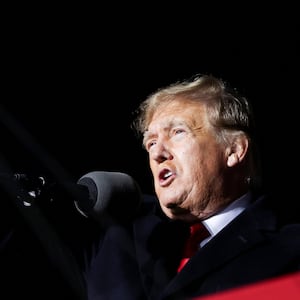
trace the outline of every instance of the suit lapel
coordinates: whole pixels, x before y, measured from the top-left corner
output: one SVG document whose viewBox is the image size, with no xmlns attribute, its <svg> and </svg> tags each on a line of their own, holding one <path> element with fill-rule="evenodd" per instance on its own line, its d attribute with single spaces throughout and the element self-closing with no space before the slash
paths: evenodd
<svg viewBox="0 0 300 300">
<path fill-rule="evenodd" d="M 153 295 L 154 298 L 158 294 L 165 288 L 175 275 L 176 269 L 176 264 L 179 260 L 181 249 L 177 246 L 183 244 L 184 239 L 188 232 L 186 225 L 179 222 L 171 222 L 157 216 L 149 216 L 137 221 L 134 226 L 137 258 L 139 265 L 144 286 L 148 295 Z"/>
<path fill-rule="evenodd" d="M 275 226 L 275 220 L 273 215 L 263 209 L 260 203 L 248 209 L 229 224 L 208 243 L 192 258 L 181 272 L 176 276 L 173 279 L 166 288 L 163 295 L 170 295 L 185 289 L 189 284 L 196 280 L 201 282 L 201 278 L 204 278 L 208 273 L 213 271 L 234 258 L 240 255 L 252 247 L 264 240 L 264 236 L 262 231 L 268 230 L 274 230 Z"/>
</svg>

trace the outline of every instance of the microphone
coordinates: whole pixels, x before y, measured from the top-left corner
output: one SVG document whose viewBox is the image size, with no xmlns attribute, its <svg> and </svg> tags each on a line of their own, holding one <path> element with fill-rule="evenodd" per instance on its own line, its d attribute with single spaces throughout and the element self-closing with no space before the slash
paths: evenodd
<svg viewBox="0 0 300 300">
<path fill-rule="evenodd" d="M 88 197 L 78 197 L 75 201 L 75 206 L 80 213 L 87 217 L 91 216 L 95 219 L 100 221 L 104 218 L 116 219 L 122 221 L 130 220 L 131 218 L 135 216 L 142 204 L 142 194 L 139 186 L 135 180 L 128 174 L 119 172 L 99 171 L 93 171 L 82 176 L 77 182 L 78 185 L 86 188 L 88 193 Z"/>
<path fill-rule="evenodd" d="M 71 199 L 79 213 L 86 217 L 91 217 L 98 221 L 101 221 L 108 218 L 123 221 L 130 220 L 138 212 L 142 202 L 142 194 L 139 186 L 135 180 L 128 174 L 119 172 L 99 171 L 93 171 L 82 176 L 76 183 L 72 182 L 52 182 L 43 176 L 35 176 L 26 174 L 18 173 L 10 175 L 0 173 L 0 181 L 6 180 L 9 182 L 14 182 L 18 184 L 11 189 L 16 189 L 14 195 L 23 201 L 23 206 L 30 206 L 35 203 L 44 203 L 53 202 L 56 198 L 67 199 Z"/>
</svg>

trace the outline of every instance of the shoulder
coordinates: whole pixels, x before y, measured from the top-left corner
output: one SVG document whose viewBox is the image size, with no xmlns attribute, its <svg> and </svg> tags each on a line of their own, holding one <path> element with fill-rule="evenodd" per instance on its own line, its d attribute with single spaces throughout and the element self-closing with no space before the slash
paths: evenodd
<svg viewBox="0 0 300 300">
<path fill-rule="evenodd" d="M 271 239 L 270 238 L 270 243 L 272 246 L 272 253 L 281 253 L 281 259 L 285 259 L 298 261 L 299 265 L 299 270 L 300 268 L 300 224 L 287 224 L 283 226 L 282 226 L 277 233 L 278 234 L 273 235 Z"/>
<path fill-rule="evenodd" d="M 293 223 L 289 224 L 286 224 L 281 227 L 279 234 L 282 238 L 284 238 L 288 240 L 293 240 L 300 248 L 300 223 Z"/>
</svg>

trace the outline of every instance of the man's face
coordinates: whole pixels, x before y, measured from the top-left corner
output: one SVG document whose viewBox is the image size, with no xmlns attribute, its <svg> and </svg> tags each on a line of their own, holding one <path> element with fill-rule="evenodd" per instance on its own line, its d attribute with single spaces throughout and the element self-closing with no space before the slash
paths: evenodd
<svg viewBox="0 0 300 300">
<path fill-rule="evenodd" d="M 219 209 L 223 204 L 224 171 L 226 167 L 225 147 L 217 141 L 212 128 L 209 124 L 204 106 L 200 104 L 189 101 L 173 101 L 173 102 L 161 105 L 154 114 L 144 138 L 144 144 L 149 154 L 150 167 L 153 175 L 155 191 L 158 197 L 162 209 L 166 215 L 172 219 L 179 219 L 191 222 L 197 218 L 203 219 L 211 215 Z"/>
</svg>

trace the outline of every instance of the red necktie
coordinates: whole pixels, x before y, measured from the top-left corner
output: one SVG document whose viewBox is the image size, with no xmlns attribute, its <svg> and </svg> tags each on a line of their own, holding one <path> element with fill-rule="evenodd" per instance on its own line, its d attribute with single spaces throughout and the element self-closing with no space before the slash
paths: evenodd
<svg viewBox="0 0 300 300">
<path fill-rule="evenodd" d="M 192 256 L 196 253 L 200 246 L 200 242 L 210 235 L 210 234 L 206 228 L 202 223 L 197 223 L 190 226 L 190 234 L 186 241 L 183 252 L 182 258 L 178 267 L 177 272 L 180 272 L 184 266 Z"/>
</svg>

